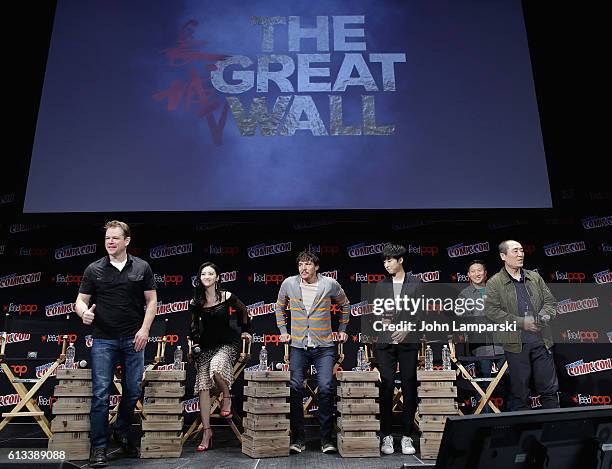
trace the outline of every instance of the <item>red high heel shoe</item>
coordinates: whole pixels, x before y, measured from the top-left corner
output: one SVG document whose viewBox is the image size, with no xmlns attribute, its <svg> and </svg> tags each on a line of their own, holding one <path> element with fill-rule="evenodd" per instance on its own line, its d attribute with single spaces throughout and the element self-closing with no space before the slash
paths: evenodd
<svg viewBox="0 0 612 469">
<path fill-rule="evenodd" d="M 203 429 L 204 434 L 207 430 L 210 430 L 210 436 L 206 445 L 202 444 L 198 445 L 196 449 L 196 451 L 201 452 L 206 451 L 212 447 L 212 440 L 213 432 L 211 427 L 208 427 Z"/>
<path fill-rule="evenodd" d="M 230 404 L 230 409 L 229 411 L 225 410 L 221 410 L 220 412 L 220 416 L 225 418 L 229 418 L 233 417 L 232 411 L 231 408 L 231 398 L 229 398 Z M 224 397 L 222 401 L 225 402 L 226 398 Z"/>
</svg>

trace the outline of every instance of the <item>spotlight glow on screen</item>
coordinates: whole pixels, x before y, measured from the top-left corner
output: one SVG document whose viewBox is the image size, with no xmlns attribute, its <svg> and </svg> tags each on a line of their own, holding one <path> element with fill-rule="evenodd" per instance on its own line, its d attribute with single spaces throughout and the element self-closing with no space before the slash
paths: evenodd
<svg viewBox="0 0 612 469">
<path fill-rule="evenodd" d="M 525 29 L 520 1 L 350 0 L 278 0 L 206 2 L 133 0 L 126 2 L 58 0 L 24 204 L 25 213 L 121 211 L 181 211 L 329 209 L 536 208 L 551 207 L 551 198 Z"/>
</svg>

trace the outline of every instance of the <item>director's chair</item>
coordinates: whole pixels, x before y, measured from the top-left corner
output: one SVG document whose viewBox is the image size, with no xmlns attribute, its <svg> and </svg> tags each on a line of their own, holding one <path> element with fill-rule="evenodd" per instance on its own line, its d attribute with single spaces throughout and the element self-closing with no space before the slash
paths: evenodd
<svg viewBox="0 0 612 469">
<path fill-rule="evenodd" d="M 45 434 L 50 438 L 53 434 L 50 429 L 50 424 L 44 413 L 40 408 L 33 397 L 50 377 L 54 375 L 58 367 L 65 362 L 65 355 L 67 344 L 68 336 L 64 334 L 61 338 L 61 352 L 51 365 L 40 378 L 16 378 L 8 364 L 8 360 L 29 361 L 36 361 L 47 362 L 54 359 L 44 358 L 16 358 L 8 359 L 6 356 L 6 346 L 8 342 L 8 337 L 9 331 L 12 325 L 10 315 L 6 313 L 4 327 L 5 331 L 0 333 L 0 366 L 8 380 L 19 396 L 20 400 L 11 411 L 2 413 L 3 420 L 0 423 L 0 431 L 2 431 L 13 418 L 20 417 L 29 417 L 34 418 Z M 32 331 L 33 321 L 28 319 L 28 324 L 24 326 L 24 330 Z M 25 385 L 27 383 L 34 383 L 34 386 L 28 390 Z M 21 410 L 25 408 L 28 410 Z"/>
<path fill-rule="evenodd" d="M 225 419 L 240 442 L 242 441 L 242 435 L 235 424 L 233 419 L 236 418 L 241 426 L 242 422 L 238 409 L 235 406 L 234 400 L 232 403 L 232 417 L 224 417 L 220 415 L 221 403 L 221 393 L 220 391 L 213 395 L 211 393 L 211 417 L 217 417 Z M 251 340 L 242 337 L 242 350 L 236 363 L 233 368 L 233 373 L 234 381 L 237 381 L 250 359 L 251 355 Z M 182 438 L 183 445 L 188 439 L 193 437 L 203 430 L 203 426 L 199 412 L 196 418 L 189 428 L 184 434 Z M 188 350 L 190 356 L 193 344 L 192 340 L 188 337 Z"/>
<path fill-rule="evenodd" d="M 450 352 L 451 360 L 457 367 L 464 378 L 468 381 L 481 397 L 480 401 L 474 412 L 474 415 L 480 414 L 487 404 L 494 413 L 501 413 L 500 409 L 490 401 L 492 395 L 495 389 L 500 382 L 508 368 L 508 364 L 505 359 L 502 366 L 499 370 L 495 378 L 474 378 L 460 361 L 463 360 L 475 360 L 490 359 L 494 360 L 503 358 L 503 356 L 477 357 L 466 356 L 462 357 L 457 357 L 453 337 L 449 335 L 448 343 Z M 479 382 L 489 382 L 484 391 L 480 385 Z"/>
</svg>

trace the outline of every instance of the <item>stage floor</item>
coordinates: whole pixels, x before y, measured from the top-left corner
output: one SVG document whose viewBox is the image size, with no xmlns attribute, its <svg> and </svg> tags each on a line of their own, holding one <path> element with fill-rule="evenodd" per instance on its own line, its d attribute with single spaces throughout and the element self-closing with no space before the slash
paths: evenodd
<svg viewBox="0 0 612 469">
<path fill-rule="evenodd" d="M 263 469 L 300 468 L 316 469 L 320 468 L 333 469 L 341 469 L 414 468 L 433 467 L 435 463 L 430 460 L 423 461 L 415 456 L 409 456 L 401 454 L 400 437 L 396 438 L 395 445 L 396 453 L 375 458 L 343 458 L 338 454 L 323 454 L 320 450 L 316 426 L 306 427 L 307 449 L 303 453 L 280 458 L 252 459 L 241 452 L 240 444 L 228 426 L 213 426 L 214 433 L 212 450 L 198 454 L 195 449 L 199 441 L 199 437 L 186 443 L 180 458 L 157 459 L 132 459 L 118 458 L 118 449 L 113 444 L 108 449 L 110 467 L 165 469 L 203 469 Z M 11 423 L 0 434 L 0 448 L 46 448 L 47 440 L 37 424 Z M 88 467 L 87 461 L 71 461 L 77 466 Z M 136 426 L 133 434 L 138 435 Z"/>
</svg>

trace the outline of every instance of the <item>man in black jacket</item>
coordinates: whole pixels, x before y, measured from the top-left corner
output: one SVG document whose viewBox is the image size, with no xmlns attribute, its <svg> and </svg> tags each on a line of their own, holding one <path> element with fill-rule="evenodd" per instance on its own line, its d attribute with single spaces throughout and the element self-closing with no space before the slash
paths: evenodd
<svg viewBox="0 0 612 469">
<path fill-rule="evenodd" d="M 417 405 L 417 386 L 416 373 L 419 345 L 415 334 L 410 338 L 407 331 L 396 331 L 391 333 L 381 334 L 374 348 L 378 363 L 381 377 L 380 390 L 380 414 L 382 445 L 381 450 L 385 455 L 394 453 L 392 430 L 392 412 L 395 383 L 395 372 L 399 361 L 403 398 L 403 433 L 401 444 L 403 454 L 415 454 L 415 450 L 411 436 L 413 432 L 413 422 Z M 377 299 L 385 299 L 401 297 L 416 297 L 420 294 L 419 281 L 416 277 L 404 269 L 404 257 L 407 249 L 400 245 L 388 244 L 384 249 L 382 255 L 384 266 L 389 276 L 377 284 L 375 295 Z M 383 322 L 388 324 L 392 323 L 399 324 L 403 318 L 413 322 L 416 316 L 412 316 L 406 311 L 392 311 L 386 310 L 381 317 Z"/>
</svg>

